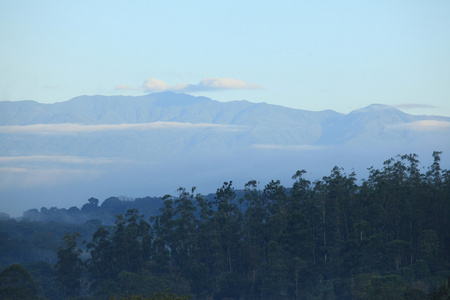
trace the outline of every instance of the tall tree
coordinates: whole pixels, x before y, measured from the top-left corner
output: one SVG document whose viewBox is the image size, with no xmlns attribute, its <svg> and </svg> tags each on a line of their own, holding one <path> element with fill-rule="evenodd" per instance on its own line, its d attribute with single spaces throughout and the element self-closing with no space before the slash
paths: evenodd
<svg viewBox="0 0 450 300">
<path fill-rule="evenodd" d="M 174 242 L 173 238 L 174 224 L 174 208 L 173 197 L 170 195 L 165 195 L 163 198 L 164 203 L 162 208 L 160 208 L 161 214 L 156 216 L 152 216 L 150 219 L 152 223 L 152 234 L 155 236 L 152 244 L 152 252 L 153 270 L 159 275 L 169 271 L 169 265 L 172 259 L 170 253 Z"/>
<path fill-rule="evenodd" d="M 92 236 L 92 241 L 88 243 L 87 248 L 90 252 L 90 258 L 88 261 L 89 270 L 94 278 L 98 281 L 103 280 L 109 280 L 114 279 L 116 273 L 114 260 L 115 260 L 113 251 L 112 246 L 112 242 L 110 238 L 110 232 L 104 226 L 100 226 Z"/>
<path fill-rule="evenodd" d="M 195 188 L 192 188 L 191 193 L 188 193 L 185 188 L 180 187 L 178 190 L 178 196 L 175 200 L 174 218 L 173 222 L 174 226 L 173 237 L 174 242 L 171 245 L 172 257 L 174 261 L 174 265 L 180 270 L 179 273 L 181 274 L 192 265 L 193 254 L 195 242 L 195 238 L 194 238 L 196 227 L 194 211 L 196 211 L 196 207 L 194 203 L 195 192 Z"/>
<path fill-rule="evenodd" d="M 223 184 L 221 188 L 217 189 L 215 199 L 215 203 L 217 210 L 213 217 L 216 226 L 215 233 L 216 238 L 222 246 L 222 254 L 225 259 L 225 263 L 227 272 L 232 273 L 235 268 L 239 265 L 237 261 L 239 254 L 240 235 L 241 231 L 240 224 L 242 216 L 240 211 L 234 202 L 236 195 L 231 181 Z"/>
<path fill-rule="evenodd" d="M 266 249 L 268 242 L 269 233 L 268 222 L 270 215 L 265 199 L 262 195 L 262 191 L 258 189 L 258 181 L 252 180 L 245 185 L 244 198 L 246 205 L 246 209 L 243 220 L 242 230 L 244 259 L 247 272 L 247 277 L 250 282 L 250 290 L 253 294 L 259 289 L 261 289 L 261 278 L 265 275 L 263 266 L 267 261 Z"/>
<path fill-rule="evenodd" d="M 82 266 L 82 262 L 80 256 L 82 250 L 78 247 L 77 243 L 77 239 L 81 237 L 80 233 L 76 232 L 72 233 L 66 233 L 63 238 L 64 242 L 64 246 L 58 248 L 57 254 L 58 260 L 56 265 L 57 279 L 60 283 L 62 287 L 63 294 L 65 298 L 78 295 L 80 291 L 81 285 Z"/>
</svg>

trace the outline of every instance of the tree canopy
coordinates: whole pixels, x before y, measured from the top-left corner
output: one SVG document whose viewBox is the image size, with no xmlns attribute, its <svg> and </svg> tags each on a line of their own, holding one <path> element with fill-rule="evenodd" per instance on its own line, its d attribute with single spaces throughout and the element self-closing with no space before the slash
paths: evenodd
<svg viewBox="0 0 450 300">
<path fill-rule="evenodd" d="M 354 173 L 347 174 L 342 168 L 334 167 L 329 175 L 313 182 L 306 179 L 306 170 L 299 170 L 292 177 L 292 186 L 286 187 L 274 179 L 261 188 L 259 182 L 252 180 L 245 185 L 244 190 L 235 190 L 232 181 L 224 182 L 212 198 L 199 195 L 195 189 L 179 188 L 176 194 L 163 196 L 158 214 L 145 217 L 136 207 L 116 216 L 114 224 L 97 226 L 91 235 L 81 237 L 89 241 L 84 246 L 79 244 L 80 234 L 71 231 L 63 237 L 63 244 L 58 248 L 55 278 L 60 282 L 60 295 L 100 299 L 287 299 L 438 299 L 449 293 L 447 279 L 450 275 L 450 173 L 440 167 L 440 152 L 433 152 L 433 165 L 421 169 L 417 155 L 403 155 L 387 160 L 381 169 L 370 168 L 368 178 L 359 180 Z M 99 202 L 92 198 L 84 207 L 85 211 L 95 210 Z"/>
</svg>

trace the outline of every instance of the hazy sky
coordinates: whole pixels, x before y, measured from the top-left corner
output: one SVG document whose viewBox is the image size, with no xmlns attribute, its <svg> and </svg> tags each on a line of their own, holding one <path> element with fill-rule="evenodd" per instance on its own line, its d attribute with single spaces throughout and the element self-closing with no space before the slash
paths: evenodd
<svg viewBox="0 0 450 300">
<path fill-rule="evenodd" d="M 79 95 L 141 95 L 155 91 L 172 90 L 205 96 L 222 101 L 245 99 L 254 102 L 265 102 L 296 108 L 312 110 L 332 109 L 344 113 L 375 103 L 395 105 L 412 114 L 434 114 L 450 116 L 450 1 L 381 1 L 188 1 L 125 1 L 1 0 L 0 5 L 0 100 L 34 100 L 47 103 L 63 101 Z"/>
</svg>

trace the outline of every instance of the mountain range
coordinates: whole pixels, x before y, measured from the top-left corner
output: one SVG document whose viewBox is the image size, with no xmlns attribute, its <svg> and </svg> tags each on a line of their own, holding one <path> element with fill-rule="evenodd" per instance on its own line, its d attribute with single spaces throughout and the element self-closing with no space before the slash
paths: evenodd
<svg viewBox="0 0 450 300">
<path fill-rule="evenodd" d="M 345 115 L 331 110 L 309 111 L 268 104 L 243 101 L 220 102 L 207 98 L 169 92 L 161 92 L 138 97 L 126 96 L 80 96 L 64 102 L 44 104 L 33 101 L 0 102 L 0 197 L 2 201 L 0 211 L 17 214 L 26 209 L 47 205 L 63 206 L 69 203 L 84 203 L 91 195 L 99 198 L 112 195 L 151 196 L 174 192 L 178 186 L 197 186 L 204 192 L 213 192 L 223 181 L 232 180 L 242 186 L 247 180 L 258 179 L 263 186 L 270 179 L 288 180 L 298 169 L 306 169 L 313 180 L 324 176 L 334 165 L 361 172 L 397 154 L 416 153 L 427 162 L 433 150 L 444 151 L 443 162 L 445 167 L 445 154 L 450 148 L 450 117 L 411 115 L 390 106 L 374 104 Z"/>
</svg>

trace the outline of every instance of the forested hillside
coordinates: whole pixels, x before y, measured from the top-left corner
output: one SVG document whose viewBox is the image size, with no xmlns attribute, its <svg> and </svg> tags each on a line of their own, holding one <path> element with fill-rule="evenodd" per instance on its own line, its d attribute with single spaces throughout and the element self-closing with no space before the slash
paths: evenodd
<svg viewBox="0 0 450 300">
<path fill-rule="evenodd" d="M 349 174 L 335 166 L 329 175 L 313 182 L 306 179 L 304 169 L 294 173 L 292 186 L 286 187 L 275 179 L 262 187 L 257 181 L 249 181 L 238 197 L 231 180 L 218 188 L 213 199 L 196 193 L 195 189 L 179 188 L 177 195 L 165 195 L 159 212 L 152 216 L 143 216 L 138 208 L 131 208 L 124 214 L 117 215 L 113 225 L 106 226 L 92 220 L 67 232 L 55 252 L 55 263 L 25 261 L 13 266 L 28 283 L 30 294 L 44 296 L 50 299 L 77 297 L 81 299 L 108 299 L 122 295 L 147 295 L 167 290 L 196 299 L 448 299 L 450 293 L 447 279 L 450 275 L 450 171 L 440 168 L 440 152 L 433 152 L 434 163 L 423 168 L 415 154 L 399 156 L 386 161 L 381 169 L 371 168 L 368 178 L 358 181 L 354 173 Z M 16 238 L 12 232 L 12 228 L 46 226 L 36 222 L 7 220 L 1 222 L 1 258 L 6 258 Z M 0 275 L 0 295 L 20 291 L 21 286 L 11 289 L 8 279 L 12 270 L 5 268 Z"/>
<path fill-rule="evenodd" d="M 163 202 L 161 197 L 146 197 L 133 199 L 121 196 L 123 197 L 110 197 L 106 199 L 99 205 L 100 201 L 93 197 L 89 198 L 87 202 L 80 208 L 73 206 L 68 209 L 63 208 L 51 207 L 49 208 L 43 207 L 39 210 L 35 208 L 27 210 L 23 214 L 23 220 L 35 222 L 49 222 L 66 223 L 81 224 L 91 220 L 95 220 L 99 221 L 104 225 L 110 225 L 114 224 L 116 215 L 121 214 L 125 214 L 128 209 L 134 208 L 139 210 L 142 215 L 151 216 L 158 214 Z"/>
</svg>

